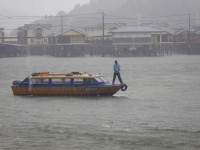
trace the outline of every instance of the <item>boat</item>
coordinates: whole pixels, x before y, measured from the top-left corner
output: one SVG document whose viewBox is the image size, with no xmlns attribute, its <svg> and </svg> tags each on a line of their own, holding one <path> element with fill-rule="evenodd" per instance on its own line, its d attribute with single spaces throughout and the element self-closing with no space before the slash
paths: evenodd
<svg viewBox="0 0 200 150">
<path fill-rule="evenodd" d="M 113 84 L 108 81 L 100 74 L 93 74 L 74 72 L 69 73 L 65 74 L 54 73 L 44 72 L 39 72 L 37 73 L 33 73 L 25 78 L 24 80 L 20 81 L 13 81 L 13 82 L 11 87 L 14 95 L 19 95 L 23 96 L 27 95 L 48 96 L 52 95 L 53 96 L 106 96 L 111 96 L 113 95 L 120 90 L 125 91 L 129 87 L 125 84 Z"/>
</svg>

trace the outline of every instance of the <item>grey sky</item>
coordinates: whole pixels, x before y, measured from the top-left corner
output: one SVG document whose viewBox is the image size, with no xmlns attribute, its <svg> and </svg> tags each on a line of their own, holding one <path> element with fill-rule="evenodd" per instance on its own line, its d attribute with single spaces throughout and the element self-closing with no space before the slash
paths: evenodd
<svg viewBox="0 0 200 150">
<path fill-rule="evenodd" d="M 73 9 L 76 4 L 81 4 L 81 5 L 89 3 L 90 0 L 0 0 L 0 9 L 6 10 L 6 12 L 10 11 L 9 15 L 10 13 L 12 16 L 12 12 L 15 13 L 17 12 L 26 13 L 30 15 L 42 15 L 40 16 L 47 15 L 56 15 L 58 11 L 62 10 L 66 12 L 68 12 Z M 0 15 L 4 15 L 2 11 Z M 15 15 L 14 13 L 13 15 Z"/>
</svg>

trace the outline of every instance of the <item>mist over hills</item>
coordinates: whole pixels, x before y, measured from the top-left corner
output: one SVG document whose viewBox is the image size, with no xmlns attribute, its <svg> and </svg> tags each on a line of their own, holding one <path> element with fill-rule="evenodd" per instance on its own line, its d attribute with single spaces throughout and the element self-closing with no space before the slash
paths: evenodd
<svg viewBox="0 0 200 150">
<path fill-rule="evenodd" d="M 102 12 L 106 13 L 105 14 L 105 22 L 109 23 L 113 22 L 118 23 L 126 23 L 130 25 L 137 24 L 144 22 L 160 22 L 172 24 L 180 24 L 184 25 L 188 24 L 188 17 L 191 13 L 191 23 L 195 24 L 196 23 L 200 23 L 200 0 L 91 0 L 89 4 L 83 5 L 84 6 L 77 5 L 68 13 L 62 11 L 57 14 L 57 16 L 63 15 L 63 23 L 65 27 L 70 26 L 75 26 L 79 27 L 88 26 L 94 25 L 102 23 Z M 39 21 L 39 22 L 44 23 L 50 23 L 54 25 L 59 27 L 61 24 L 60 18 L 58 17 L 50 20 L 49 22 L 47 18 Z"/>
<path fill-rule="evenodd" d="M 27 10 L 20 9 L 22 10 L 18 11 L 7 8 L 3 8 L 5 7 L 0 6 L 0 28 L 5 28 L 5 32 L 8 32 L 17 27 L 22 25 L 26 23 L 30 23 L 34 21 L 35 20 L 34 18 L 26 19 L 23 18 L 19 19 L 14 16 L 30 16 L 32 15 L 31 12 L 27 12 Z"/>
<path fill-rule="evenodd" d="M 55 30 L 60 31 L 61 25 L 62 23 L 64 28 L 68 28 L 70 26 L 76 27 L 78 28 L 100 24 L 102 23 L 102 12 L 106 13 L 105 14 L 105 23 L 125 23 L 129 25 L 133 25 L 138 24 L 145 22 L 159 22 L 172 24 L 179 25 L 184 25 L 188 24 L 189 12 L 191 15 L 191 23 L 194 24 L 200 23 L 200 0 L 91 0 L 89 4 L 81 5 L 77 4 L 70 12 L 61 11 L 56 14 L 56 16 L 47 16 L 33 22 L 35 23 L 48 24 L 52 24 Z M 26 19 L 21 25 L 31 22 L 26 22 L 25 23 Z M 63 17 L 61 22 L 61 16 Z"/>
<path fill-rule="evenodd" d="M 152 16 L 171 15 L 177 14 L 181 14 L 196 13 L 200 11 L 199 7 L 200 5 L 200 1 L 198 0 L 129 0 L 129 1 L 124 4 L 124 5 L 114 12 L 115 13 L 123 15 L 131 15 Z"/>
<path fill-rule="evenodd" d="M 134 17 L 138 18 L 137 21 L 140 20 L 148 21 L 149 20 L 153 20 L 163 22 L 169 22 L 170 20 L 173 22 L 177 21 L 178 22 L 183 22 L 183 19 L 186 23 L 188 21 L 188 17 L 190 13 L 192 17 L 191 19 L 198 19 L 195 21 L 198 21 L 200 12 L 199 5 L 200 7 L 200 1 L 198 0 L 130 0 L 122 6 L 116 10 L 113 11 L 112 14 L 116 14 L 120 16 L 125 16 Z"/>
<path fill-rule="evenodd" d="M 127 0 L 91 0 L 90 3 L 85 5 L 81 6 L 79 4 L 75 6 L 73 10 L 68 13 L 71 14 L 78 14 L 87 13 L 102 12 L 102 11 L 106 12 L 110 12 L 116 9 L 117 8 L 118 8 L 127 2 L 129 1 Z"/>
</svg>

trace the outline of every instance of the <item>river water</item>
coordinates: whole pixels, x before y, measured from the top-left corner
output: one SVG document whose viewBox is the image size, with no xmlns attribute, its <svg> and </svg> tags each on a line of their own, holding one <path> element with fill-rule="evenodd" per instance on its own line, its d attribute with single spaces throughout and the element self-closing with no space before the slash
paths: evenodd
<svg viewBox="0 0 200 150">
<path fill-rule="evenodd" d="M 0 144 L 0 150 L 131 150 L 135 149 L 140 150 L 167 150 L 171 149 L 178 150 L 200 150 L 200 56 L 178 56 L 152 57 L 120 58 L 110 58 L 94 57 L 72 58 L 38 57 L 6 58 L 0 58 Z M 120 91 L 112 97 L 30 97 L 13 96 L 10 86 L 13 80 L 21 80 L 31 73 L 45 71 L 63 73 L 75 71 L 94 73 L 101 73 L 111 82 L 113 73 L 112 68 L 115 59 L 117 59 L 121 66 L 121 73 L 123 81 L 128 84 L 128 90 L 124 92 Z"/>
</svg>

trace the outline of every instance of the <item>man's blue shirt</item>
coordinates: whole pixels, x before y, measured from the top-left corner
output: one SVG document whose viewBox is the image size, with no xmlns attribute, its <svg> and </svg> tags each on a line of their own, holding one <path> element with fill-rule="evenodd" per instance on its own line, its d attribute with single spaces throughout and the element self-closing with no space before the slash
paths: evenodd
<svg viewBox="0 0 200 150">
<path fill-rule="evenodd" d="M 120 70 L 120 65 L 118 64 L 114 64 L 113 67 L 115 73 L 119 72 Z"/>
</svg>

